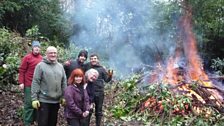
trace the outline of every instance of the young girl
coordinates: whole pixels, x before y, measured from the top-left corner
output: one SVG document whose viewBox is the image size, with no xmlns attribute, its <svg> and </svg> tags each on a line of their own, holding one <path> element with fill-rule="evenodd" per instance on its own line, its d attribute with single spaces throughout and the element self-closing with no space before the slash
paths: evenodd
<svg viewBox="0 0 224 126">
<path fill-rule="evenodd" d="M 65 116 L 67 120 L 69 126 L 81 126 L 85 124 L 86 119 L 85 119 L 89 114 L 89 108 L 90 110 L 89 101 L 89 97 L 86 89 L 84 88 L 85 80 L 83 71 L 80 69 L 77 69 L 73 70 L 68 80 L 68 86 L 65 90 L 64 97 L 66 101 L 65 112 Z"/>
</svg>

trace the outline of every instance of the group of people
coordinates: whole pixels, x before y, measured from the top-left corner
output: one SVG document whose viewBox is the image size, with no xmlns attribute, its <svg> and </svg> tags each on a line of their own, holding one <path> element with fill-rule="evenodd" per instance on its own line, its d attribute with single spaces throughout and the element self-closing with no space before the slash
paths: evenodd
<svg viewBox="0 0 224 126">
<path fill-rule="evenodd" d="M 49 46 L 46 50 L 46 56 L 42 57 L 40 53 L 40 49 L 41 47 L 39 41 L 32 41 L 32 52 L 23 57 L 21 64 L 19 68 L 19 76 L 18 80 L 20 89 L 24 91 L 24 125 L 29 126 L 33 123 L 36 118 L 38 126 L 56 126 L 57 122 L 58 112 L 60 105 L 64 107 L 64 115 L 66 119 L 69 126 L 89 126 L 92 113 L 95 108 L 96 126 L 100 126 L 103 114 L 102 110 L 104 98 L 104 82 L 108 82 L 111 81 L 113 74 L 112 70 L 107 71 L 104 67 L 100 65 L 99 58 L 97 54 L 90 54 L 90 63 L 85 63 L 88 57 L 88 52 L 85 50 L 80 51 L 77 59 L 68 60 L 63 65 L 57 61 L 57 50 L 54 46 Z"/>
</svg>

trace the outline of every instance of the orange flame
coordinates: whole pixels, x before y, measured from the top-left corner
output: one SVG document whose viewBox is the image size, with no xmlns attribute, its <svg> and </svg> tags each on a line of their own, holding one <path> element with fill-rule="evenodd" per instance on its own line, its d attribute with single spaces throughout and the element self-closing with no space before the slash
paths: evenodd
<svg viewBox="0 0 224 126">
<path fill-rule="evenodd" d="M 195 37 L 192 31 L 192 28 L 190 24 L 191 14 L 187 14 L 189 15 L 183 17 L 183 24 L 182 22 L 184 32 L 186 36 L 186 41 L 184 41 L 184 46 L 183 44 L 185 55 L 186 53 L 186 58 L 187 58 L 189 63 L 188 64 L 188 73 L 191 79 L 194 80 L 209 80 L 208 76 L 207 75 L 203 69 L 202 62 L 197 52 L 198 52 L 197 50 Z M 206 87 L 207 86 L 211 86 L 211 84 L 209 83 L 204 83 Z"/>
<path fill-rule="evenodd" d="M 181 30 L 182 28 L 181 37 L 183 37 L 182 41 L 183 45 L 183 49 L 182 49 L 179 47 L 176 48 L 174 56 L 169 59 L 168 62 L 166 70 L 166 76 L 165 78 L 166 82 L 170 83 L 171 84 L 178 84 L 180 80 L 181 82 L 183 79 L 183 75 L 179 75 L 178 72 L 178 67 L 175 67 L 178 65 L 176 65 L 183 55 L 186 58 L 187 62 L 186 60 L 187 63 L 185 67 L 188 68 L 184 71 L 186 72 L 184 76 L 189 80 L 197 81 L 204 80 L 209 80 L 208 75 L 207 75 L 203 69 L 202 61 L 201 60 L 198 54 L 195 37 L 192 31 L 191 23 L 190 22 L 191 18 L 191 14 L 189 13 L 187 14 L 181 18 L 180 25 Z M 211 82 L 209 81 L 208 82 L 202 81 L 204 86 L 211 87 Z"/>
<path fill-rule="evenodd" d="M 196 97 L 202 104 L 206 104 L 207 100 L 215 101 L 216 106 L 219 107 L 224 108 L 223 104 L 224 102 L 223 98 L 219 92 L 218 93 L 216 89 L 213 88 L 215 87 L 204 70 L 203 67 L 202 61 L 198 53 L 196 41 L 194 34 L 192 31 L 191 20 L 191 10 L 188 10 L 182 18 L 181 18 L 179 26 L 181 32 L 180 33 L 179 37 L 182 39 L 178 41 L 177 46 L 174 52 L 174 55 L 168 59 L 167 64 L 165 69 L 161 67 L 160 63 L 157 64 L 157 68 L 152 75 L 150 81 L 150 83 L 158 81 L 158 79 L 162 79 L 164 82 L 172 85 L 176 85 L 178 84 L 177 88 L 172 91 L 176 91 L 175 90 L 186 92 L 185 95 L 191 97 Z M 163 106 L 158 103 L 162 101 L 156 101 L 159 99 L 153 98 L 149 98 L 148 100 L 143 103 L 145 108 L 155 108 L 152 110 L 160 110 L 162 111 Z M 203 96 L 201 95 L 199 90 L 194 91 L 190 85 L 187 84 L 192 81 L 195 81 L 203 87 L 207 87 L 206 90 L 208 94 L 208 95 Z M 185 62 L 184 66 L 179 66 L 179 63 L 182 61 L 183 57 Z M 197 108 L 196 110 L 201 110 Z M 161 75 L 158 74 L 160 73 Z"/>
</svg>

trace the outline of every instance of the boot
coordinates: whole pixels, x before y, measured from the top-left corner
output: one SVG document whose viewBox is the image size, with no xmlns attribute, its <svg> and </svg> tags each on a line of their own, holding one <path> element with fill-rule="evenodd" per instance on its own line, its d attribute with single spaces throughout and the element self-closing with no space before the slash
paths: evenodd
<svg viewBox="0 0 224 126">
<path fill-rule="evenodd" d="M 102 116 L 96 116 L 96 126 L 101 126 L 101 122 Z"/>
</svg>

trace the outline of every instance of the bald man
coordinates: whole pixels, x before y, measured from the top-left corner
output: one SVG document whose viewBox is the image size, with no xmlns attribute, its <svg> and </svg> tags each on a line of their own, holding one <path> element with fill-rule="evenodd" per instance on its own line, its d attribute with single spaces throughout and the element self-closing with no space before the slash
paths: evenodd
<svg viewBox="0 0 224 126">
<path fill-rule="evenodd" d="M 38 126 L 56 126 L 57 124 L 57 118 L 58 112 L 60 105 L 59 105 L 61 100 L 63 96 L 64 89 L 65 89 L 67 84 L 66 81 L 66 77 L 63 65 L 57 62 L 57 50 L 54 46 L 49 46 L 46 51 L 46 55 L 43 59 L 36 67 L 34 73 L 34 75 L 31 88 L 32 100 L 32 107 L 38 110 Z"/>
</svg>

